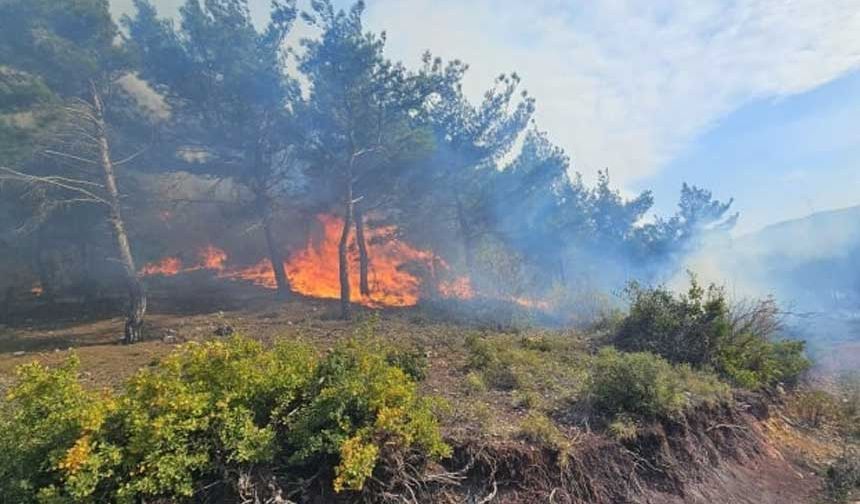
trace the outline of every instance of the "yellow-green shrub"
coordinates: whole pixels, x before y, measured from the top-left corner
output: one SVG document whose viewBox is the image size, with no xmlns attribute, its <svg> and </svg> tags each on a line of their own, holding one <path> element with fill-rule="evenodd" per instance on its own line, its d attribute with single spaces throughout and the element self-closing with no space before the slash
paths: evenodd
<svg viewBox="0 0 860 504">
<path fill-rule="evenodd" d="M 85 391 L 78 380 L 79 361 L 73 356 L 63 365 L 52 370 L 36 363 L 28 364 L 18 368 L 16 382 L 8 392 L 4 402 L 0 403 L 0 502 L 33 503 L 40 492 L 47 498 L 63 483 L 68 472 L 77 470 L 84 464 L 95 467 L 111 461 L 89 456 L 93 446 L 92 436 L 99 431 L 112 406 L 110 399 Z M 76 489 L 92 486 L 89 478 L 82 475 L 68 482 Z M 103 456 L 112 456 L 105 452 Z"/>
<path fill-rule="evenodd" d="M 322 460 L 339 457 L 340 461 L 335 469 L 335 490 L 360 489 L 375 466 L 383 446 L 387 449 L 419 449 L 432 456 L 446 456 L 450 449 L 442 440 L 432 408 L 432 401 L 419 395 L 415 382 L 401 369 L 388 363 L 385 353 L 364 341 L 351 340 L 337 346 L 318 368 L 308 392 L 309 402 L 294 415 L 283 418 L 290 432 L 290 444 L 293 451 L 289 459 L 293 464 L 315 464 Z"/>
<path fill-rule="evenodd" d="M 0 413 L 0 502 L 134 502 L 164 498 L 178 503 L 198 498 L 203 487 L 212 483 L 235 484 L 240 474 L 250 474 L 254 467 L 278 465 L 285 479 L 300 479 L 315 473 L 332 477 L 335 489 L 360 489 L 386 450 L 416 450 L 431 456 L 447 455 L 448 447 L 442 442 L 430 400 L 419 396 L 415 382 L 399 368 L 389 364 L 384 347 L 346 342 L 321 359 L 310 346 L 297 343 L 280 343 L 268 350 L 256 342 L 236 336 L 228 341 L 186 345 L 150 369 L 137 373 L 116 397 L 86 392 L 78 382 L 76 360 L 53 370 L 37 364 L 22 367 Z"/>
</svg>

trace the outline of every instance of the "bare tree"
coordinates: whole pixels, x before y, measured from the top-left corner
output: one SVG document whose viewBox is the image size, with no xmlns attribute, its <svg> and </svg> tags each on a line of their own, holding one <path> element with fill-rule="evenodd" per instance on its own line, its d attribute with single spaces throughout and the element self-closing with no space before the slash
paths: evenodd
<svg viewBox="0 0 860 504">
<path fill-rule="evenodd" d="M 140 152 L 118 161 L 113 159 L 106 120 L 103 94 L 95 82 L 90 82 L 90 100 L 74 98 L 61 107 L 62 118 L 58 126 L 47 135 L 40 159 L 33 170 L 22 171 L 7 167 L 0 167 L 0 181 L 23 184 L 28 191 L 40 193 L 41 201 L 33 215 L 17 232 L 33 231 L 55 211 L 74 205 L 98 205 L 103 208 L 116 245 L 116 259 L 122 268 L 129 299 L 123 342 L 134 343 L 140 340 L 147 302 L 144 286 L 138 277 L 121 206 L 121 195 L 116 178 L 116 169 L 137 157 Z"/>
</svg>

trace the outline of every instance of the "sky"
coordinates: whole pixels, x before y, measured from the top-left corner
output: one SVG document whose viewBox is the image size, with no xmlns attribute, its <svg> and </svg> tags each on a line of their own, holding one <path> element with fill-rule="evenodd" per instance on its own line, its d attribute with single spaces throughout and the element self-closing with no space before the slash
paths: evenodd
<svg viewBox="0 0 860 504">
<path fill-rule="evenodd" d="M 659 214 L 672 213 L 682 181 L 709 188 L 719 199 L 735 198 L 735 209 L 742 213 L 736 233 L 748 232 L 776 222 L 815 212 L 860 204 L 860 48 L 860 0 L 407 0 L 367 0 L 366 28 L 388 33 L 387 54 L 394 59 L 417 65 L 421 53 L 428 49 L 444 59 L 460 59 L 470 64 L 465 90 L 477 101 L 499 73 L 516 71 L 537 103 L 536 124 L 571 155 L 575 169 L 592 181 L 598 169 L 608 168 L 613 181 L 627 194 L 653 188 Z M 257 23 L 265 23 L 269 0 L 248 0 Z M 153 0 L 163 14 L 174 15 L 181 0 Z M 130 11 L 131 0 L 111 0 L 116 15 Z"/>
</svg>

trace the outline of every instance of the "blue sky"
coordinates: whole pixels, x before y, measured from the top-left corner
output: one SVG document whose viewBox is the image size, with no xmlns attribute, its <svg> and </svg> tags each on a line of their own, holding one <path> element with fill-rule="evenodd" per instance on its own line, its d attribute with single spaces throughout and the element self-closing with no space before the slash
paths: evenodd
<svg viewBox="0 0 860 504">
<path fill-rule="evenodd" d="M 655 175 L 636 182 L 636 189 L 654 189 L 660 213 L 670 213 L 681 180 L 711 189 L 719 197 L 735 197 L 735 207 L 743 214 L 738 227 L 739 232 L 750 231 L 780 220 L 797 218 L 818 211 L 860 205 L 860 73 L 856 71 L 807 92 L 778 99 L 760 99 L 747 104 L 714 124 L 710 130 L 704 132 Z"/>
<path fill-rule="evenodd" d="M 529 0 L 367 0 L 367 28 L 387 31 L 389 56 L 413 64 L 426 48 L 446 59 L 459 58 L 472 65 L 464 87 L 477 100 L 498 73 L 517 71 L 538 103 L 537 124 L 572 155 L 574 167 L 592 181 L 598 169 L 609 168 L 614 181 L 630 194 L 644 188 L 655 189 L 660 214 L 672 212 L 682 180 L 711 188 L 720 199 L 734 196 L 742 216 L 738 233 L 817 211 L 860 204 L 860 130 L 856 127 L 860 114 L 860 0 Z M 255 17 L 263 23 L 270 0 L 248 0 Z M 163 13 L 173 14 L 182 0 L 153 0 Z M 128 11 L 132 0 L 110 0 L 116 13 Z"/>
</svg>

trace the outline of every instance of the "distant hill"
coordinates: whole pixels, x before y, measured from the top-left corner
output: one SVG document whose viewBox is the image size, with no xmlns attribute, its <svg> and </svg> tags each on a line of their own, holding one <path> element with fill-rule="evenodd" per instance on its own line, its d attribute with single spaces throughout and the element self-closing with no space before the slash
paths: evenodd
<svg viewBox="0 0 860 504">
<path fill-rule="evenodd" d="M 818 212 L 803 218 L 781 222 L 767 227 L 757 232 L 745 235 L 737 240 L 737 244 L 750 251 L 787 257 L 802 261 L 825 257 L 842 256 L 856 250 L 860 240 L 860 205 L 838 210 Z"/>
<path fill-rule="evenodd" d="M 734 240 L 730 250 L 725 255 L 731 257 L 731 272 L 738 278 L 743 278 L 762 292 L 772 293 L 785 305 L 800 316 L 791 318 L 792 326 L 798 332 L 798 336 L 808 340 L 819 361 L 828 367 L 845 369 L 860 363 L 860 205 L 850 208 L 816 213 L 804 218 L 779 223 Z"/>
<path fill-rule="evenodd" d="M 772 287 L 781 298 L 788 299 L 808 309 L 831 311 L 860 311 L 860 206 L 845 209 L 816 213 L 804 218 L 775 224 L 755 233 L 741 237 L 735 241 L 733 248 L 745 270 Z"/>
</svg>

